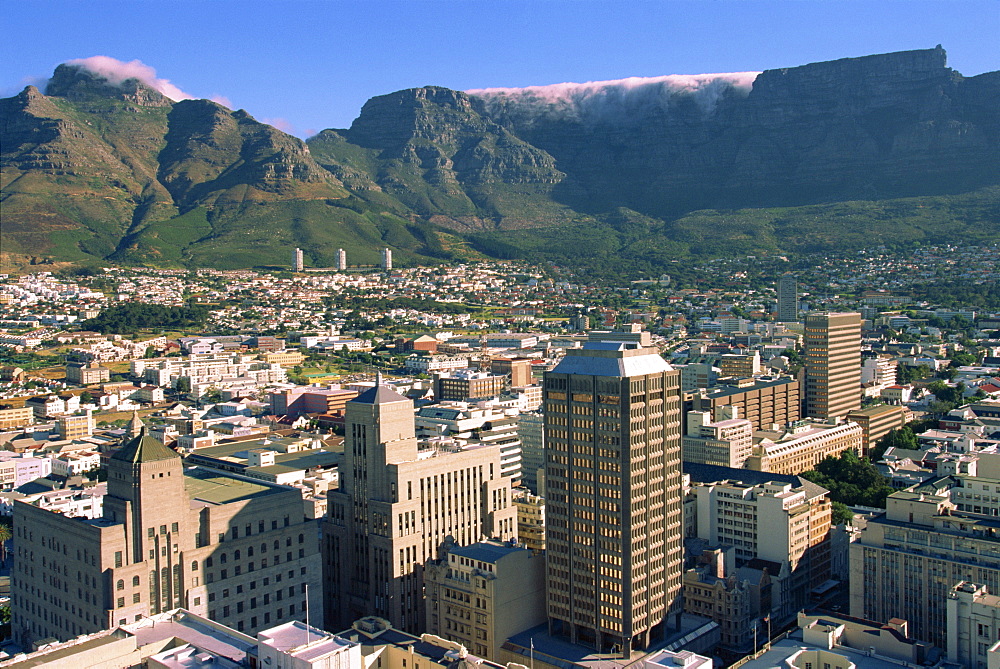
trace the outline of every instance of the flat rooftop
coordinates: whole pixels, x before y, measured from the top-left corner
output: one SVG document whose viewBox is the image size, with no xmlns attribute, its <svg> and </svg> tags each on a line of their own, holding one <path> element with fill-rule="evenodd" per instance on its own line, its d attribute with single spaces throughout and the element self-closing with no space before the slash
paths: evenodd
<svg viewBox="0 0 1000 669">
<path fill-rule="evenodd" d="M 206 469 L 196 467 L 185 470 L 185 488 L 192 501 L 200 501 L 210 504 L 219 505 L 287 492 L 288 488 L 269 485 L 236 478 Z"/>
</svg>

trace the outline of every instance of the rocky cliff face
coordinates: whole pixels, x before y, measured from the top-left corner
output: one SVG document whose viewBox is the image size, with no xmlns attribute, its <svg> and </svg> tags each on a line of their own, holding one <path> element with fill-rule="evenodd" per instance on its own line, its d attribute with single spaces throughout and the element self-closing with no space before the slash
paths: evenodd
<svg viewBox="0 0 1000 669">
<path fill-rule="evenodd" d="M 327 262 L 339 246 L 374 263 L 379 246 L 393 245 L 399 256 L 447 255 L 434 224 L 468 236 L 479 249 L 506 257 L 554 243 L 583 253 L 569 226 L 607 255 L 619 244 L 652 259 L 681 236 L 703 246 L 709 243 L 696 221 L 714 220 L 710 214 L 675 220 L 694 210 L 769 207 L 963 193 L 1000 184 L 1000 71 L 966 78 L 947 67 L 945 53 L 939 48 L 855 58 L 762 72 L 617 82 L 467 93 L 436 87 L 409 89 L 370 99 L 350 129 L 323 131 L 306 143 L 207 100 L 173 101 L 134 78 L 115 83 L 78 66 L 58 66 L 43 95 L 34 86 L 0 102 L 0 166 L 2 170 L 4 254 L 235 266 L 284 262 L 288 245 L 311 249 L 316 262 Z M 796 232 L 754 219 L 757 228 L 712 229 L 726 239 L 766 239 L 773 251 Z M 991 195 L 977 195 L 968 221 L 989 219 L 996 206 Z M 918 215 L 907 239 L 932 233 Z M 837 240 L 813 231 L 812 249 Z"/>
<path fill-rule="evenodd" d="M 591 122 L 574 115 L 535 117 L 483 97 L 483 110 L 510 130 L 556 158 L 556 166 L 568 175 L 555 195 L 574 207 L 596 212 L 618 205 L 655 215 L 669 215 L 705 207 L 776 206 L 848 199 L 867 199 L 960 191 L 995 182 L 1000 164 L 1000 88 L 993 73 L 966 80 L 946 66 L 945 52 L 939 48 L 848 59 L 762 72 L 746 95 L 733 88 L 724 91 L 709 109 L 675 93 L 669 104 L 648 106 L 641 115 L 616 116 L 607 112 Z"/>
<path fill-rule="evenodd" d="M 563 178 L 551 156 L 519 138 L 480 112 L 466 93 L 436 87 L 428 87 L 401 91 L 369 100 L 349 130 L 326 131 L 310 141 L 310 147 L 321 163 L 336 173 L 338 165 L 348 165 L 357 173 L 366 172 L 373 186 L 397 198 L 408 207 L 425 216 L 442 216 L 467 223 L 518 218 L 526 206 L 533 206 L 538 216 L 546 218 L 552 211 L 551 188 Z"/>
</svg>

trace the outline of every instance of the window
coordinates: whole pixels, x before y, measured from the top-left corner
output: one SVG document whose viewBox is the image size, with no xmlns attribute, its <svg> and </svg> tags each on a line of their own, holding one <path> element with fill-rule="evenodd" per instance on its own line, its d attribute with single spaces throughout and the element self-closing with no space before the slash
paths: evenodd
<svg viewBox="0 0 1000 669">
<path fill-rule="evenodd" d="M 124 597 L 118 597 L 117 600 L 116 605 L 117 603 L 117 608 L 123 608 L 125 605 L 125 601 Z"/>
<path fill-rule="evenodd" d="M 122 567 L 122 552 L 117 550 L 114 554 L 114 564 L 116 568 Z"/>
<path fill-rule="evenodd" d="M 132 577 L 132 586 L 137 588 L 140 584 L 140 579 L 138 575 Z"/>
<path fill-rule="evenodd" d="M 116 584 L 116 590 L 123 590 L 125 586 L 124 584 L 124 580 L 120 579 L 119 579 Z"/>
<path fill-rule="evenodd" d="M 140 594 L 135 592 L 132 596 L 132 604 L 136 604 L 140 603 Z"/>
<path fill-rule="evenodd" d="M 195 597 L 193 600 L 193 605 L 195 606 L 199 606 L 201 603 L 201 598 L 199 597 Z"/>
</svg>

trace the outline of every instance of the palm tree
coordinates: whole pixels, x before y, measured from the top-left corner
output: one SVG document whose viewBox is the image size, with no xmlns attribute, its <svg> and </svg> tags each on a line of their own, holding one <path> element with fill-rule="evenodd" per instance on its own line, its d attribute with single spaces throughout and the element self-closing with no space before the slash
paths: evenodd
<svg viewBox="0 0 1000 669">
<path fill-rule="evenodd" d="M 12 538 L 11 526 L 5 523 L 0 523 L 0 563 L 6 563 L 7 551 L 6 542 Z"/>
</svg>

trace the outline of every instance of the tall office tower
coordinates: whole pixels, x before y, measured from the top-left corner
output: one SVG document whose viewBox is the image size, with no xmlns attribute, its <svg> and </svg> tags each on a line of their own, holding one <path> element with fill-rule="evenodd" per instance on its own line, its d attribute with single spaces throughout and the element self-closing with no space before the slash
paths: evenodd
<svg viewBox="0 0 1000 669">
<path fill-rule="evenodd" d="M 484 444 L 465 449 L 446 439 L 435 445 L 418 447 L 412 401 L 379 384 L 346 404 L 344 458 L 339 490 L 329 493 L 329 509 L 323 532 L 326 606 L 332 628 L 345 628 L 361 617 L 375 615 L 389 620 L 395 627 L 419 632 L 425 630 L 422 565 L 436 557 L 443 542 L 450 537 L 463 546 L 484 538 L 517 539 L 517 510 L 513 502 L 510 478 L 501 476 L 501 446 Z"/>
<path fill-rule="evenodd" d="M 342 271 L 347 269 L 347 263 L 346 252 L 343 248 L 338 248 L 337 252 L 336 269 Z"/>
<path fill-rule="evenodd" d="M 805 416 L 811 418 L 827 419 L 844 416 L 861 407 L 861 360 L 860 356 L 861 338 L 861 323 L 860 314 L 856 312 L 837 313 L 829 312 L 820 312 L 807 315 L 805 323 L 804 356 L 806 378 L 805 389 Z"/>
<path fill-rule="evenodd" d="M 791 274 L 784 274 L 780 279 L 778 285 L 777 312 L 779 322 L 794 322 L 798 321 L 798 299 L 797 282 L 795 276 Z"/>
<path fill-rule="evenodd" d="M 137 621 L 143 617 L 182 607 L 249 634 L 311 614 L 310 621 L 322 624 L 321 562 L 315 523 L 304 521 L 302 497 L 298 490 L 196 468 L 184 469 L 180 455 L 143 431 L 110 456 L 103 518 L 69 517 L 19 501 L 14 504 L 14 523 L 17 548 L 12 575 L 13 635 L 26 649 L 38 640 L 52 637 L 62 640 Z"/>
<path fill-rule="evenodd" d="M 304 269 L 304 256 L 303 251 L 299 248 L 295 248 L 293 252 L 292 259 L 292 263 L 293 271 L 298 272 L 302 272 Z"/>
<path fill-rule="evenodd" d="M 382 251 L 382 256 L 381 265 L 382 269 L 387 271 L 393 269 L 392 258 L 392 250 L 388 248 L 384 248 Z"/>
<path fill-rule="evenodd" d="M 548 536 L 547 610 L 550 632 L 602 652 L 646 647 L 661 638 L 668 616 L 681 613 L 682 543 L 682 514 L 679 373 L 671 368 L 654 349 L 642 348 L 638 342 L 588 342 L 582 349 L 571 350 L 545 378 L 545 438 Z"/>
</svg>

